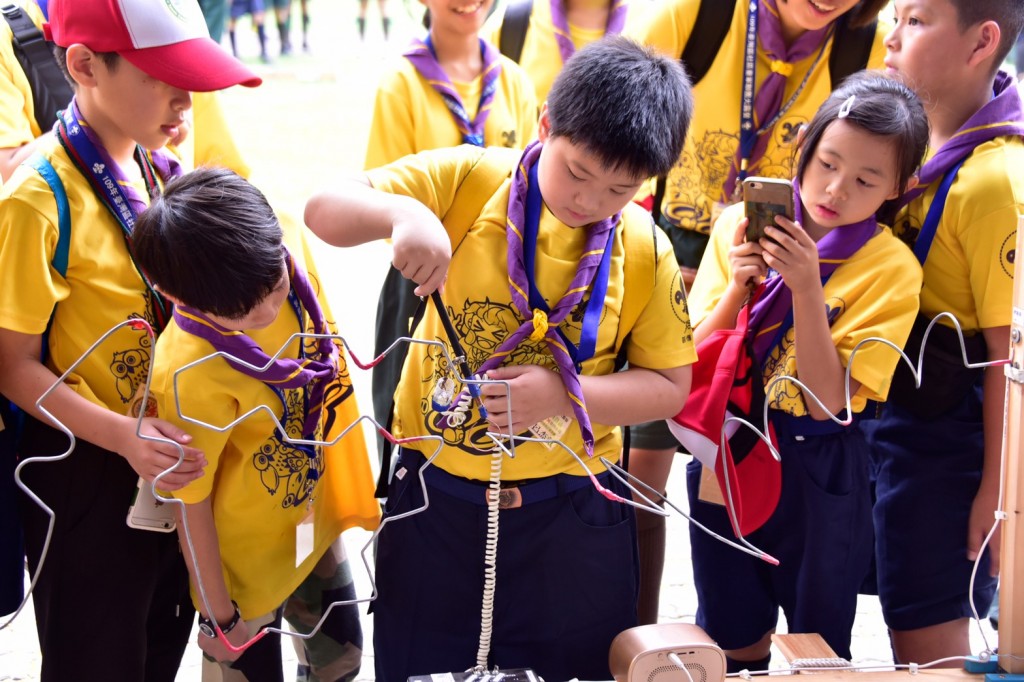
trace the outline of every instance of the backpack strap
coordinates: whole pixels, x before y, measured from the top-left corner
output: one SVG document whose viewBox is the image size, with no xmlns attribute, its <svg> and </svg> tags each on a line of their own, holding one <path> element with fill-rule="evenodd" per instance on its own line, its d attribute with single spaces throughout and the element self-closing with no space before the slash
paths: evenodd
<svg viewBox="0 0 1024 682">
<path fill-rule="evenodd" d="M 455 252 L 480 214 L 485 204 L 494 194 L 504 181 L 511 176 L 522 153 L 521 150 L 501 147 L 487 147 L 477 161 L 455 190 L 452 204 L 442 218 L 442 222 L 449 234 L 453 253 Z"/>
<path fill-rule="evenodd" d="M 51 262 L 52 267 L 64 278 L 67 273 L 71 231 L 70 208 L 64 185 L 52 165 L 47 159 L 37 152 L 32 154 L 24 163 L 35 169 L 51 189 L 56 203 L 58 218 L 58 239 L 55 251 Z M 48 336 L 55 312 L 55 308 L 51 313 L 46 329 L 42 335 L 41 361 L 45 360 L 48 347 Z"/>
<path fill-rule="evenodd" d="M 741 6 L 741 2 L 727 2 L 723 0 L 701 0 L 696 19 L 680 57 L 694 88 L 702 80 L 709 70 L 719 50 L 727 35 L 736 7 Z M 652 207 L 652 214 L 656 223 L 659 221 L 661 208 L 666 189 L 667 177 L 659 176 L 656 181 Z M 698 35 L 700 39 L 690 39 Z"/>
<path fill-rule="evenodd" d="M 840 17 L 837 21 L 836 30 L 832 45 L 829 61 L 830 79 L 832 90 L 836 89 L 843 80 L 848 76 L 867 67 L 868 62 L 877 32 L 878 23 L 876 19 L 866 26 L 855 28 L 849 27 L 849 12 Z"/>
<path fill-rule="evenodd" d="M 720 48 L 726 37 L 736 8 L 742 5 L 742 2 L 728 2 L 721 0 L 701 0 L 695 23 L 680 57 L 694 86 L 698 84 L 708 72 Z M 695 36 L 699 38 L 691 40 Z"/>
<path fill-rule="evenodd" d="M 73 94 L 71 87 L 61 72 L 52 51 L 52 46 L 45 38 L 42 32 L 22 8 L 9 2 L 0 9 L 11 30 L 13 50 L 29 82 L 33 97 L 34 117 L 41 130 L 48 131 L 56 121 L 56 113 L 71 101 Z"/>
<path fill-rule="evenodd" d="M 506 7 L 499 33 L 498 47 L 501 53 L 513 61 L 519 63 L 528 28 L 534 0 L 516 0 Z"/>
</svg>

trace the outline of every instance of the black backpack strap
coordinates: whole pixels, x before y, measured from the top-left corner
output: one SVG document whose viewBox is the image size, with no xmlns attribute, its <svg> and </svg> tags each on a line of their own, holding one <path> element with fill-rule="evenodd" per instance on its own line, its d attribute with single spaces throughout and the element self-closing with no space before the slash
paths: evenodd
<svg viewBox="0 0 1024 682">
<path fill-rule="evenodd" d="M 849 11 L 838 19 L 829 61 L 830 76 L 831 86 L 833 90 L 848 76 L 867 67 L 868 62 L 877 32 L 877 19 L 872 21 L 869 25 L 853 29 L 849 25 Z"/>
<path fill-rule="evenodd" d="M 723 0 L 701 0 L 694 26 L 680 57 L 694 86 L 702 80 L 709 70 L 728 32 L 736 7 L 740 5 L 742 0 L 731 2 Z"/>
<path fill-rule="evenodd" d="M 52 128 L 56 120 L 56 113 L 68 105 L 74 95 L 71 87 L 60 70 L 52 51 L 52 47 L 41 31 L 22 8 L 12 4 L 7 4 L 0 9 L 11 29 L 13 36 L 12 45 L 15 55 L 22 67 L 29 81 L 33 96 L 35 119 L 41 130 L 45 132 Z"/>
<path fill-rule="evenodd" d="M 518 0 L 509 4 L 506 8 L 500 29 L 498 47 L 501 53 L 508 58 L 519 64 L 533 6 L 533 0 Z"/>
</svg>

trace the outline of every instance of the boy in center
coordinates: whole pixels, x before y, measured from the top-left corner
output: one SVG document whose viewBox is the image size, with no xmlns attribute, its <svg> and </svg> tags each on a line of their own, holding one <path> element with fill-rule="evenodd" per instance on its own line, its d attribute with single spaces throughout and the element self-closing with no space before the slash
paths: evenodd
<svg viewBox="0 0 1024 682">
<path fill-rule="evenodd" d="M 541 112 L 538 138 L 519 159 L 467 146 L 412 155 L 310 199 L 305 222 L 329 244 L 348 246 L 410 230 L 436 230 L 442 221 L 454 248 L 442 297 L 474 373 L 508 384 L 511 403 L 501 383 L 484 385 L 480 401 L 473 399 L 436 347 L 411 346 L 396 396 L 395 431 L 403 437 L 441 436 L 444 448 L 424 474 L 431 497 L 428 510 L 384 527 L 378 543 L 374 641 L 377 680 L 404 680 L 411 675 L 463 671 L 488 650 L 487 667 L 529 667 L 546 679 L 609 679 L 608 650 L 614 635 L 636 624 L 637 566 L 633 509 L 603 496 L 587 474 L 625 498 L 629 494 L 607 472 L 599 457 L 619 460 L 622 444 L 619 426 L 668 417 L 685 403 L 695 353 L 681 278 L 669 244 L 631 199 L 646 178 L 667 171 L 679 156 L 692 110 L 690 87 L 681 65 L 621 37 L 594 42 L 569 60 Z M 493 622 L 480 636 L 489 477 L 496 459 L 501 459 L 501 500 Z M 387 515 L 402 514 L 423 505 L 417 473 L 432 450 L 401 449 L 388 492 Z M 495 457 L 489 432 L 558 438 L 580 455 L 583 464 L 554 444 L 517 441 L 515 457 Z M 453 219 L 489 163 L 500 165 L 495 182 L 478 196 L 479 209 L 460 226 Z M 429 305 L 414 336 L 448 343 L 438 312 Z M 394 265 L 408 276 L 418 273 L 397 250 Z M 455 380 L 451 401 L 436 390 Z M 615 372 L 620 351 L 629 369 Z"/>
</svg>

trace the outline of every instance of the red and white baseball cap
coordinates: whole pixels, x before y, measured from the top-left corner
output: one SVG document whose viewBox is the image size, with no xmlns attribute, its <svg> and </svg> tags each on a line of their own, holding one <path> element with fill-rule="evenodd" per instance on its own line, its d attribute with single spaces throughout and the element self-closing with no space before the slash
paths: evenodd
<svg viewBox="0 0 1024 682">
<path fill-rule="evenodd" d="M 263 80 L 212 40 L 197 0 L 49 0 L 49 22 L 43 26 L 46 37 L 62 48 L 81 43 L 95 52 L 115 52 L 150 76 L 175 87 L 198 92 L 219 90 L 238 84 L 255 87 Z"/>
</svg>

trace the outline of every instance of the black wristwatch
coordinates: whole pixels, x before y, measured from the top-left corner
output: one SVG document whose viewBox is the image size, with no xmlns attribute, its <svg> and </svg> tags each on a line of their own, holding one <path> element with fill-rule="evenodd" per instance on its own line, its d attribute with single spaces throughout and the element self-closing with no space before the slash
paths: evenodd
<svg viewBox="0 0 1024 682">
<path fill-rule="evenodd" d="M 198 620 L 198 628 L 203 635 L 210 638 L 216 638 L 216 624 L 210 619 L 205 618 L 200 614 Z M 234 608 L 234 613 L 230 621 L 227 624 L 219 626 L 221 631 L 225 636 L 232 631 L 241 619 L 240 611 L 236 602 L 232 600 L 232 604 Z"/>
</svg>

